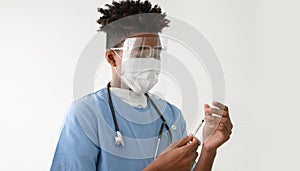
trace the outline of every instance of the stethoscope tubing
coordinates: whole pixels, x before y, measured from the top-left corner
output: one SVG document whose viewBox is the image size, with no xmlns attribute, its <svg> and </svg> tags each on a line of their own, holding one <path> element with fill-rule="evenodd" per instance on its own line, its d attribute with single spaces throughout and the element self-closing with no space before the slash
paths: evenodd
<svg viewBox="0 0 300 171">
<path fill-rule="evenodd" d="M 153 101 L 149 96 L 148 93 L 143 94 L 145 95 L 150 102 L 151 104 L 154 108 L 162 121 L 161 127 L 160 128 L 158 137 L 155 151 L 154 158 L 154 160 L 157 156 L 158 151 L 160 143 L 162 136 L 164 126 L 168 132 L 169 138 L 169 144 L 171 144 L 172 140 L 172 134 L 170 130 L 170 128 L 167 123 L 164 117 L 156 105 Z M 121 136 L 120 130 L 119 127 L 115 113 L 111 96 L 110 87 L 110 82 L 107 84 L 108 98 L 110 108 L 114 123 L 115 129 L 117 136 Z M 122 145 L 124 145 L 123 142 Z"/>
</svg>

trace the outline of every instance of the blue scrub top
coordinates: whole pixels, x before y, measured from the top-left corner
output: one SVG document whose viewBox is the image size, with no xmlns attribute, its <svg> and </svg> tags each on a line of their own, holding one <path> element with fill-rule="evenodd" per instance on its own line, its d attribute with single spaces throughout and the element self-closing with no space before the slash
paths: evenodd
<svg viewBox="0 0 300 171">
<path fill-rule="evenodd" d="M 116 146 L 115 141 L 116 133 L 108 101 L 107 89 L 103 88 L 96 92 L 73 101 L 69 108 L 62 125 L 59 138 L 52 163 L 51 171 L 115 171 L 123 170 L 140 171 L 152 162 L 154 154 L 160 126 L 162 122 L 156 111 L 147 99 L 147 108 L 140 108 L 131 106 L 112 93 L 111 93 L 117 120 L 122 134 L 125 146 Z M 153 95 L 149 95 L 164 116 L 170 128 L 174 142 L 186 136 L 186 123 L 179 109 L 173 105 Z M 159 149 L 160 154 L 169 144 L 169 139 L 168 132 L 165 127 Z"/>
</svg>

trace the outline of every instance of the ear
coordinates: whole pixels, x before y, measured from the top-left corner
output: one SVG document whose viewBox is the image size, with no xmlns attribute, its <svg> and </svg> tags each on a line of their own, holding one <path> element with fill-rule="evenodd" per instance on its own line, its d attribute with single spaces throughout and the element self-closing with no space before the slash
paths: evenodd
<svg viewBox="0 0 300 171">
<path fill-rule="evenodd" d="M 107 50 L 106 53 L 105 58 L 106 56 L 106 60 L 108 61 L 108 64 L 109 62 L 111 66 L 115 67 L 116 66 L 115 53 L 111 50 Z"/>
</svg>

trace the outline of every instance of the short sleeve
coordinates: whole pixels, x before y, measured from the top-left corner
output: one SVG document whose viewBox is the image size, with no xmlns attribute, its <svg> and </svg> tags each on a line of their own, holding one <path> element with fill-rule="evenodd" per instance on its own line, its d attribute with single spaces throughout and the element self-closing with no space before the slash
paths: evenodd
<svg viewBox="0 0 300 171">
<path fill-rule="evenodd" d="M 179 116 L 181 127 L 181 136 L 182 138 L 187 136 L 187 133 L 186 122 L 180 110 L 179 111 Z"/>
<path fill-rule="evenodd" d="M 84 171 L 91 171 L 96 170 L 97 160 L 98 155 L 100 151 L 98 146 L 93 143 L 84 132 L 81 127 L 78 121 L 74 108 L 74 101 L 70 106 L 68 111 L 66 114 L 64 121 L 62 125 L 60 134 L 53 159 L 50 171 L 69 171 L 73 170 Z"/>
</svg>

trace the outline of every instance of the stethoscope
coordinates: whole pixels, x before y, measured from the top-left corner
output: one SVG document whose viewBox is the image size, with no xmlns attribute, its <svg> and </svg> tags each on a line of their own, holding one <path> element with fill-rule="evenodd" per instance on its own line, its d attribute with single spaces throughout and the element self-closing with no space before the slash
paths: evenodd
<svg viewBox="0 0 300 171">
<path fill-rule="evenodd" d="M 168 125 L 164 117 L 158 108 L 155 104 L 153 100 L 149 97 L 148 93 L 143 94 L 145 95 L 150 102 L 151 104 L 154 108 L 162 121 L 159 132 L 154 155 L 154 159 L 156 158 L 161 140 L 163 131 L 164 126 L 168 132 L 169 138 L 169 144 L 171 144 L 172 140 L 172 134 Z M 107 85 L 108 97 L 109 104 L 112 116 L 114 123 L 116 134 L 115 141 L 116 145 L 120 145 L 124 146 L 125 144 L 123 140 L 122 135 L 119 128 L 112 102 L 110 88 L 110 81 Z"/>
</svg>

